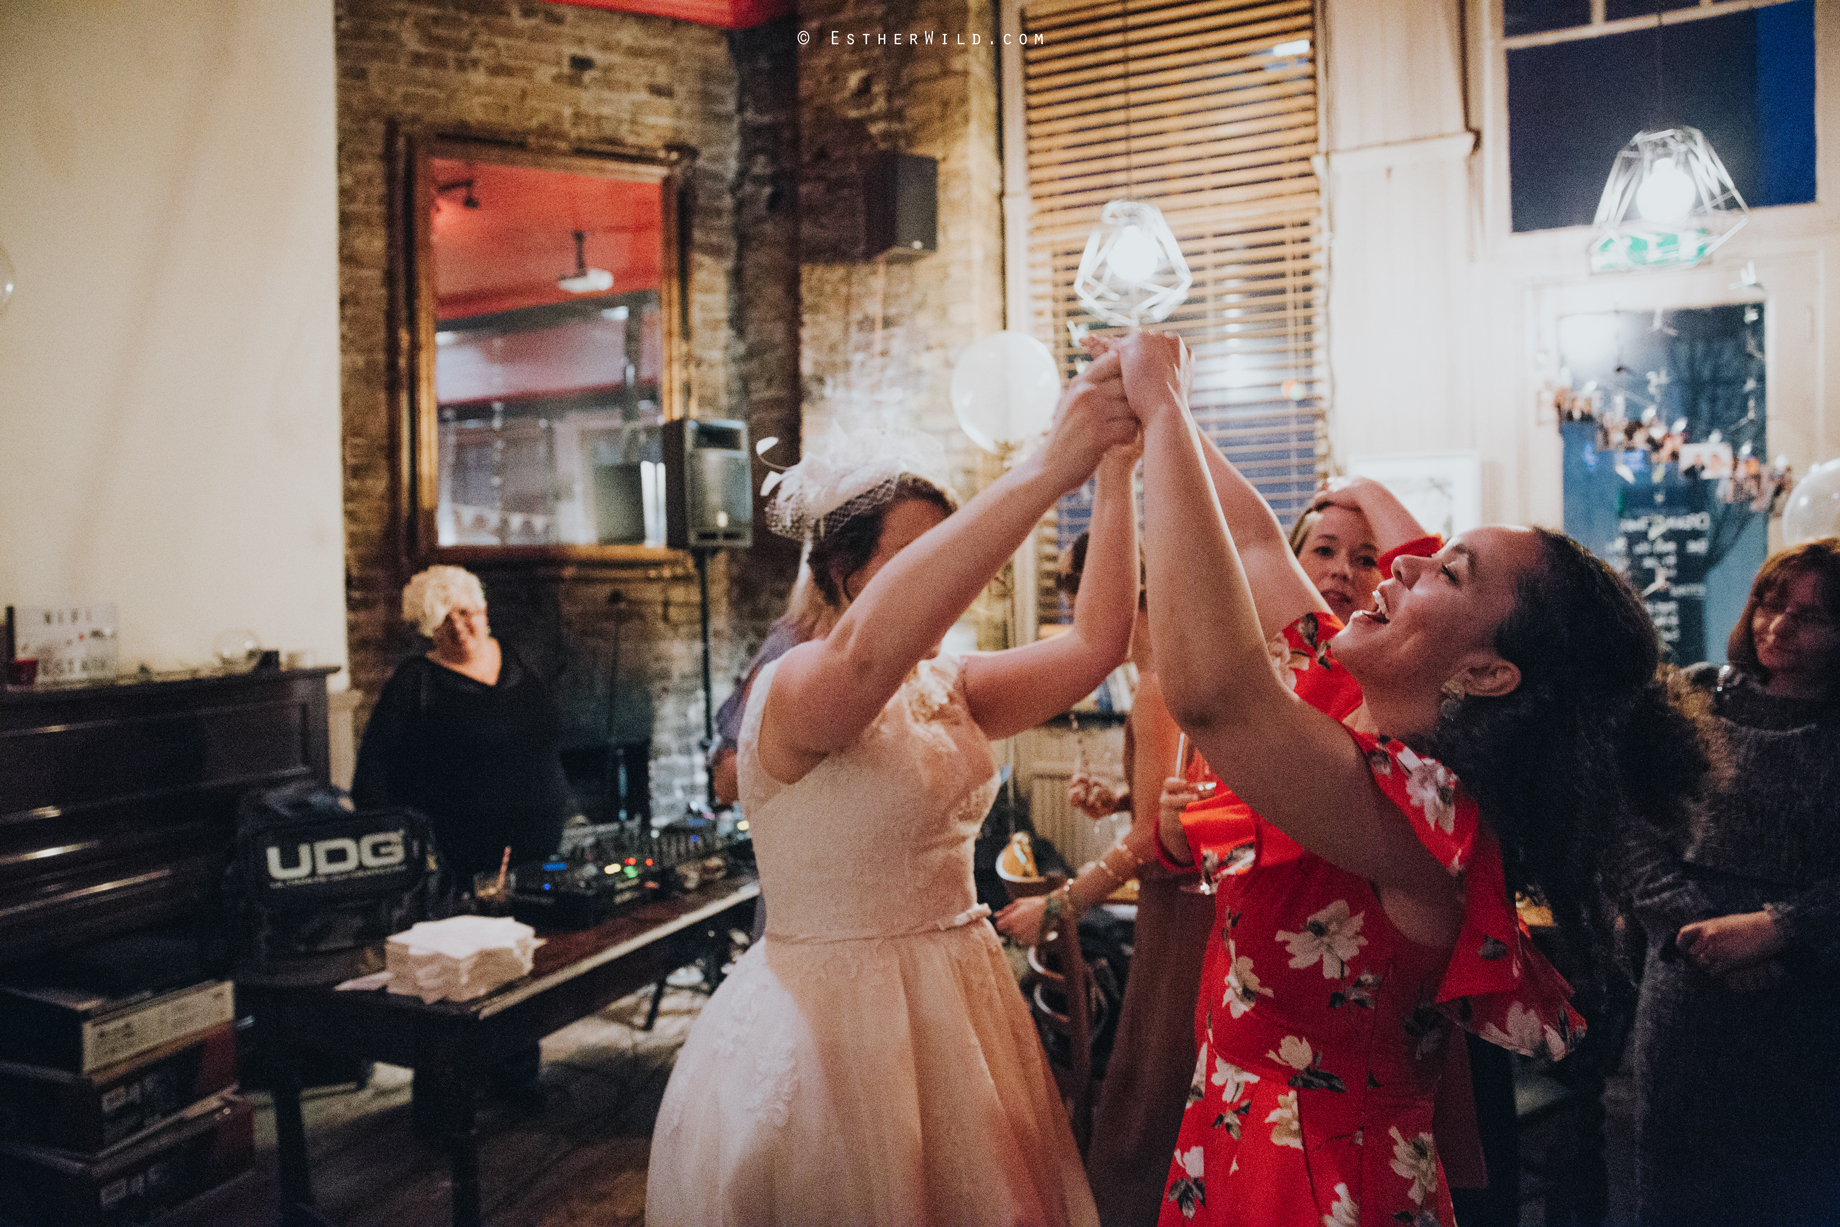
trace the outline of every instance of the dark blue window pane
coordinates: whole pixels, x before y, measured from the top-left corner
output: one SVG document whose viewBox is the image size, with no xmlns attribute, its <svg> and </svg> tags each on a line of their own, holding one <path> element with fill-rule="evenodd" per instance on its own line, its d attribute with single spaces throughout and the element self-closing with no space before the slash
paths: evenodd
<svg viewBox="0 0 1840 1227">
<path fill-rule="evenodd" d="M 1757 195 L 1745 199 L 1754 206 L 1806 203 L 1816 200 L 1814 107 L 1815 73 L 1812 0 L 1756 9 L 1757 105 L 1760 144 Z"/>
<path fill-rule="evenodd" d="M 1660 72 L 1657 80 L 1657 32 L 1652 29 L 1508 52 L 1512 228 L 1518 232 L 1590 224 L 1615 155 L 1638 130 L 1686 125 L 1702 129 L 1730 173 L 1740 193 L 1752 207 L 1803 202 L 1814 199 L 1813 43 L 1812 0 L 1796 0 L 1788 4 L 1669 26 L 1660 31 Z"/>
<path fill-rule="evenodd" d="M 1699 0 L 1662 0 L 1659 5 L 1653 0 L 1606 0 L 1606 20 L 1616 20 L 1634 17 L 1653 16 L 1658 8 L 1662 10 L 1671 10 L 1698 7 Z"/>
<path fill-rule="evenodd" d="M 1590 24 L 1590 0 L 1503 0 L 1503 32 L 1506 37 Z"/>
</svg>

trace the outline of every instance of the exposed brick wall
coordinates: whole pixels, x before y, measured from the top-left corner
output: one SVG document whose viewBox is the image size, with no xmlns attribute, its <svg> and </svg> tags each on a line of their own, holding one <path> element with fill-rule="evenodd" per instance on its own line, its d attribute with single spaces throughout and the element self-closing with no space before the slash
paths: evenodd
<svg viewBox="0 0 1840 1227">
<path fill-rule="evenodd" d="M 897 400 L 919 428 L 945 440 L 959 494 L 966 497 L 993 479 L 998 469 L 958 428 L 948 397 L 952 365 L 971 342 L 1003 326 L 1002 231 L 994 12 L 987 0 L 804 0 L 798 25 L 813 37 L 798 53 L 802 130 L 801 157 L 809 172 L 873 149 L 929 156 L 939 162 L 938 251 L 914 261 L 888 261 L 884 272 L 873 263 L 808 263 L 803 267 L 801 352 L 805 430 L 813 436 L 839 411 L 860 403 Z M 983 646 L 1001 646 L 1008 610 L 1006 588 L 999 581 L 973 609 Z M 907 34 L 945 36 L 935 45 L 906 45 Z"/>
<path fill-rule="evenodd" d="M 475 126 L 581 142 L 614 141 L 645 148 L 684 143 L 700 152 L 691 176 L 690 387 L 695 411 L 704 416 L 748 416 L 757 433 L 797 434 L 797 241 L 773 184 L 790 176 L 797 147 L 789 90 L 750 89 L 741 109 L 742 79 L 792 78 L 789 22 L 732 40 L 721 31 L 664 19 L 512 0 L 339 0 L 335 8 L 338 72 L 341 341 L 349 646 L 353 684 L 367 696 L 358 720 L 398 659 L 414 645 L 398 619 L 400 589 L 409 572 L 393 486 L 395 421 L 387 387 L 388 248 L 386 126 Z M 608 718 L 604 682 L 618 622 L 621 692 L 614 723 L 653 729 L 653 797 L 664 807 L 690 791 L 694 740 L 702 734 L 702 704 L 696 579 L 693 572 L 496 570 L 484 575 L 495 628 L 545 665 L 559 666 L 572 721 L 584 737 Z M 718 556 L 711 568 L 712 646 L 718 703 L 780 608 L 792 573 L 784 547 L 769 545 L 738 557 Z M 590 71 L 570 68 L 577 56 L 594 61 Z"/>
</svg>

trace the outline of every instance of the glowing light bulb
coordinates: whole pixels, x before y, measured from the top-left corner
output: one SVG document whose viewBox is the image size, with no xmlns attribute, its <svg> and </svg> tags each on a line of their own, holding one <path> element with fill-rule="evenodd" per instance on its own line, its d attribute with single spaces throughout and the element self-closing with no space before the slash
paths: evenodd
<svg viewBox="0 0 1840 1227">
<path fill-rule="evenodd" d="M 1660 158 L 1653 164 L 1636 192 L 1635 204 L 1643 219 L 1664 224 L 1677 223 L 1692 210 L 1697 198 L 1697 191 L 1691 178 L 1678 167 L 1673 158 Z"/>
<path fill-rule="evenodd" d="M 1156 241 L 1140 226 L 1128 225 L 1119 232 L 1107 257 L 1109 268 L 1120 280 L 1133 285 L 1141 285 L 1153 277 L 1162 262 L 1162 253 Z"/>
</svg>

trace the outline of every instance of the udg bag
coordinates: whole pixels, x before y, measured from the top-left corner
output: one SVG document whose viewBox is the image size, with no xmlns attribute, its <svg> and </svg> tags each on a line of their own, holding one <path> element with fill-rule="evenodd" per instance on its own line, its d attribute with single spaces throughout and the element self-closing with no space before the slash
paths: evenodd
<svg viewBox="0 0 1840 1227">
<path fill-rule="evenodd" d="M 388 937 L 438 913 L 442 876 L 428 819 L 409 808 L 357 809 L 343 790 L 306 782 L 246 794 L 239 805 L 232 857 L 224 890 L 234 978 L 248 983 L 327 983 L 383 969 L 381 943 Z"/>
</svg>

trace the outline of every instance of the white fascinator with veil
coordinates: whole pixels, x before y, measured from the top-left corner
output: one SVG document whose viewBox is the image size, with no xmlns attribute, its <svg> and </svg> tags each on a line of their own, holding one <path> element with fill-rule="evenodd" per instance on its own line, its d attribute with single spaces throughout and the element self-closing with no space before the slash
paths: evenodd
<svg viewBox="0 0 1840 1227">
<path fill-rule="evenodd" d="M 957 502 L 949 483 L 946 450 L 937 438 L 919 431 L 893 414 L 868 414 L 846 422 L 835 420 L 805 448 L 800 462 L 768 476 L 762 486 L 762 496 L 772 495 L 764 513 L 768 528 L 778 535 L 806 542 L 817 541 L 853 517 L 894 499 L 903 477 L 917 478 L 936 488 L 954 506 Z M 765 438 L 756 449 L 763 456 L 778 440 Z"/>
</svg>

